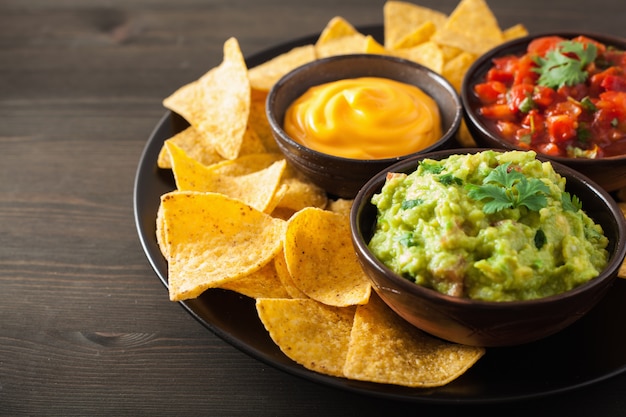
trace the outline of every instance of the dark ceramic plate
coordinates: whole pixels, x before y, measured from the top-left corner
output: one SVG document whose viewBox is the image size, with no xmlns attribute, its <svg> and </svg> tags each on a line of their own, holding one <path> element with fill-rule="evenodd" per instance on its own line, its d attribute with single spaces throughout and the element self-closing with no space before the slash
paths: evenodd
<svg viewBox="0 0 626 417">
<path fill-rule="evenodd" d="M 350 380 L 318 374 L 306 369 L 287 358 L 271 340 L 257 316 L 253 300 L 228 291 L 208 290 L 198 298 L 179 303 L 200 323 L 227 342 L 258 360 L 293 375 L 329 386 L 362 394 L 390 399 L 428 403 L 494 403 L 546 396 L 576 389 L 607 379 L 626 370 L 626 335 L 617 317 L 626 317 L 626 280 L 618 279 L 608 296 L 586 316 L 564 331 L 538 342 L 515 347 L 488 349 L 486 355 L 464 375 L 446 386 L 429 389 L 416 389 Z M 171 171 L 158 169 L 156 163 L 163 141 L 187 126 L 186 121 L 168 111 L 159 122 L 149 139 L 140 160 L 135 180 L 134 199 L 135 218 L 139 236 L 147 257 L 162 283 L 167 287 L 167 263 L 160 253 L 155 236 L 155 221 L 160 195 L 175 188 Z M 247 61 L 251 68 L 295 46 L 315 42 L 317 35 L 286 43 L 250 57 Z M 370 33 L 378 39 L 382 39 L 382 26 L 361 28 L 364 33 Z M 169 302 L 165 292 L 163 302 Z"/>
</svg>

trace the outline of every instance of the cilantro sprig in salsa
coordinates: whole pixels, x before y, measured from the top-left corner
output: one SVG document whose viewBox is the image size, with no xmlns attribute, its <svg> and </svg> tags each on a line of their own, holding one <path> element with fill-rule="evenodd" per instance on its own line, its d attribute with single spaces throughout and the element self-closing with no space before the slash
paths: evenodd
<svg viewBox="0 0 626 417">
<path fill-rule="evenodd" d="M 626 53 L 584 36 L 568 39 L 556 36 L 540 37 L 530 42 L 524 55 L 518 56 L 512 55 L 496 58 L 484 81 L 473 88 L 481 106 L 478 112 L 486 119 L 488 127 L 518 146 L 548 155 L 590 158 L 598 158 L 626 154 Z"/>
</svg>

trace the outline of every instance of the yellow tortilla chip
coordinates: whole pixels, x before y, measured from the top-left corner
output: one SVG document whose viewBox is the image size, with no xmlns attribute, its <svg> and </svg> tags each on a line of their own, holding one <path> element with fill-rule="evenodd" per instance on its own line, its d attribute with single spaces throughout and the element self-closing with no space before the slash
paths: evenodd
<svg viewBox="0 0 626 417">
<path fill-rule="evenodd" d="M 283 220 L 273 218 L 239 201 L 217 193 L 207 193 L 174 191 L 161 196 L 165 228 L 165 238 L 169 253 L 168 260 L 169 294 L 172 302 L 196 297 L 209 288 L 222 286 L 228 282 L 257 271 L 266 265 L 280 252 L 286 224 Z"/>
<path fill-rule="evenodd" d="M 357 34 L 346 36 L 328 41 L 320 44 L 316 44 L 315 47 L 316 55 L 318 59 L 334 56 L 357 53 L 365 53 L 366 49 L 368 46 L 368 40 L 367 36 L 360 33 Z"/>
<path fill-rule="evenodd" d="M 437 29 L 436 25 L 431 21 L 426 21 L 417 27 L 414 31 L 409 33 L 403 37 L 394 45 L 392 49 L 394 50 L 406 48 L 411 48 L 415 46 L 419 45 L 430 40 L 430 39 Z"/>
<path fill-rule="evenodd" d="M 396 49 L 398 44 L 406 37 L 411 35 L 419 27 L 427 22 L 431 22 L 436 28 L 443 27 L 447 19 L 447 15 L 441 12 L 408 2 L 398 1 L 386 1 L 383 7 L 383 12 L 385 47 L 390 50 Z"/>
<path fill-rule="evenodd" d="M 289 297 L 284 298 L 309 298 L 308 296 L 298 289 L 298 288 L 294 283 L 290 273 L 289 273 L 284 255 L 284 251 L 282 251 L 274 258 L 274 266 L 278 277 L 283 286 L 289 295 Z"/>
<path fill-rule="evenodd" d="M 169 250 L 166 239 L 165 232 L 165 220 L 162 203 L 161 205 L 160 203 L 157 211 L 156 224 L 156 236 L 157 244 L 164 258 L 167 259 L 169 256 Z"/>
<path fill-rule="evenodd" d="M 442 73 L 444 65 L 444 56 L 440 46 L 433 42 L 429 41 L 410 48 L 395 50 L 394 53 L 398 56 L 413 61 L 422 65 L 440 74 Z"/>
<path fill-rule="evenodd" d="M 273 340 L 288 357 L 308 369 L 328 375 L 342 376 L 342 371 L 346 356 L 354 314 L 354 307 L 348 308 L 341 308 L 324 305 L 313 300 L 307 299 L 278 299 L 274 298 L 266 299 L 261 298 L 256 300 L 256 306 L 259 317 Z"/>
<path fill-rule="evenodd" d="M 328 210 L 344 216 L 349 217 L 352 206 L 354 200 L 348 199 L 339 199 L 335 200 L 329 201 Z"/>
<path fill-rule="evenodd" d="M 483 356 L 485 349 L 446 342 L 425 333 L 409 324 L 394 313 L 377 297 L 377 296 L 372 295 L 368 304 L 357 307 L 345 364 L 343 371 L 347 378 L 412 387 L 434 387 L 444 385 L 457 378 L 464 373 Z"/>
<path fill-rule="evenodd" d="M 263 146 L 265 152 L 279 153 L 280 151 L 274 137 L 266 115 L 266 104 L 267 92 L 253 89 L 251 93 L 251 101 L 250 112 L 248 122 L 248 129 L 255 132 Z M 246 143 L 244 141 L 240 155 L 254 153 L 252 149 L 249 149 Z"/>
<path fill-rule="evenodd" d="M 237 292 L 251 298 L 290 298 L 289 294 L 279 279 L 273 262 L 270 262 L 262 268 L 250 274 L 234 280 L 227 282 L 221 286 L 221 288 Z"/>
<path fill-rule="evenodd" d="M 167 144 L 172 161 L 172 169 L 178 191 L 191 191 L 220 193 L 243 202 L 260 211 L 271 212 L 277 203 L 274 198 L 280 184 L 282 176 L 286 166 L 285 160 L 279 160 L 266 168 L 239 176 L 224 175 L 212 166 L 207 167 L 188 157 L 183 150 L 172 143 Z"/>
<path fill-rule="evenodd" d="M 355 27 L 342 17 L 336 16 L 329 21 L 326 26 L 322 31 L 316 43 L 318 45 L 323 44 L 336 39 L 357 34 L 359 33 Z"/>
<path fill-rule="evenodd" d="M 487 4 L 485 0 L 461 0 L 448 18 L 444 26 L 433 35 L 432 40 L 438 43 L 457 47 L 472 54 L 479 55 L 500 44 L 504 41 L 503 34 L 493 13 Z"/>
<path fill-rule="evenodd" d="M 375 40 L 371 35 L 367 35 L 365 39 L 364 53 L 385 55 L 389 53 L 385 48 L 385 47 Z"/>
<path fill-rule="evenodd" d="M 508 41 L 514 39 L 526 36 L 528 35 L 528 31 L 524 25 L 522 24 L 517 24 L 503 31 L 503 35 L 504 41 Z"/>
<path fill-rule="evenodd" d="M 246 129 L 250 108 L 250 85 L 247 68 L 236 38 L 229 38 L 224 45 L 224 58 L 221 64 L 209 71 L 199 79 L 180 88 L 171 95 L 163 100 L 163 105 L 183 117 L 202 135 L 215 147 L 215 151 L 225 159 L 233 159 L 238 156 Z"/>
<path fill-rule="evenodd" d="M 295 285 L 309 297 L 325 304 L 340 307 L 367 303 L 371 292 L 371 285 L 360 265 L 355 253 L 351 239 L 349 219 L 342 215 L 317 208 L 307 207 L 294 215 L 288 222 L 284 243 L 284 250 L 286 263 Z"/>
<path fill-rule="evenodd" d="M 460 92 L 462 84 L 465 74 L 476 58 L 476 56 L 467 52 L 461 52 L 461 53 L 449 61 L 445 63 L 441 74 L 447 79 L 456 90 L 458 92 Z"/>
<path fill-rule="evenodd" d="M 456 136 L 457 140 L 461 145 L 463 147 L 469 148 L 476 147 L 477 143 L 469 131 L 466 124 L 464 120 L 462 120 L 461 125 L 458 132 Z"/>
<path fill-rule="evenodd" d="M 270 60 L 258 66 L 251 68 L 248 73 L 251 87 L 254 89 L 268 92 L 276 82 L 283 76 L 292 70 L 300 66 L 312 61 L 316 58 L 314 45 L 303 45 L 305 46 L 296 47 L 287 52 L 277 56 Z"/>
<path fill-rule="evenodd" d="M 169 142 L 173 143 L 182 149 L 192 158 L 205 165 L 209 165 L 224 159 L 216 152 L 214 145 L 203 135 L 201 135 L 194 127 L 190 126 L 183 130 L 165 141 L 161 149 L 158 157 L 157 164 L 160 168 L 172 168 L 169 152 L 166 145 Z"/>
</svg>

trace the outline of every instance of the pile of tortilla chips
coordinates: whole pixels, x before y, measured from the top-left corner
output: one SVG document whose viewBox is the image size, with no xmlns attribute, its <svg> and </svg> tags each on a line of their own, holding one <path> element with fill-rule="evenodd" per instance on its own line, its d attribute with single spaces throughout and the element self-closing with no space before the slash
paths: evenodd
<svg viewBox="0 0 626 417">
<path fill-rule="evenodd" d="M 413 59 L 445 75 L 457 88 L 465 70 L 478 54 L 511 37 L 526 34 L 521 25 L 502 32 L 483 0 L 462 0 L 450 16 L 409 3 L 389 1 L 384 5 L 385 44 L 359 32 L 340 16 L 330 20 L 315 44 L 298 47 L 259 66 L 248 70 L 236 38 L 225 41 L 223 61 L 197 80 L 182 87 L 164 100 L 164 106 L 186 119 L 190 126 L 164 142 L 157 163 L 160 168 L 172 170 L 177 189 L 163 195 L 156 220 L 157 241 L 168 264 L 169 295 L 173 302 L 193 298 L 214 287 L 234 291 L 255 299 L 259 317 L 274 341 L 287 356 L 308 369 L 334 376 L 415 387 L 441 386 L 460 376 L 484 354 L 484 349 L 445 342 L 425 334 L 398 318 L 371 290 L 370 283 L 360 267 L 351 243 L 349 222 L 350 200 L 330 200 L 327 194 L 289 166 L 275 144 L 265 114 L 265 96 L 275 82 L 290 70 L 318 58 L 345 53 L 387 53 Z"/>
</svg>

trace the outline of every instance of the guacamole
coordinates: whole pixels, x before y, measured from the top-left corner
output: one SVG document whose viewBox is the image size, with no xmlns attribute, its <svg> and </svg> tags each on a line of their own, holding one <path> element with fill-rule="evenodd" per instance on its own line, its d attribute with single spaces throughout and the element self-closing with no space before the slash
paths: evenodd
<svg viewBox="0 0 626 417">
<path fill-rule="evenodd" d="M 390 173 L 380 193 L 373 196 L 372 202 L 377 208 L 377 223 L 369 246 L 377 258 L 393 271 L 416 283 L 449 295 L 489 301 L 527 300 L 554 295 L 571 289 L 597 276 L 608 262 L 607 240 L 601 228 L 583 211 L 579 200 L 565 191 L 565 179 L 555 172 L 550 162 L 540 162 L 533 151 L 498 152 L 490 150 L 466 155 L 454 155 L 442 160 L 424 159 L 411 174 Z"/>
</svg>

